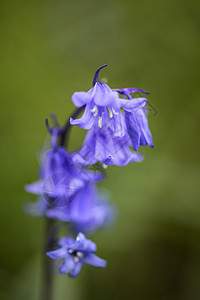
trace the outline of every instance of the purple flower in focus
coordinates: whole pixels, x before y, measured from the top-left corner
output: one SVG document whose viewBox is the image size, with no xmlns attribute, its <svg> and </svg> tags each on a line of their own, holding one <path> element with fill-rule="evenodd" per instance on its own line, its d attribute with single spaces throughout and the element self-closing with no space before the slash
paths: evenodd
<svg viewBox="0 0 200 300">
<path fill-rule="evenodd" d="M 147 99 L 143 97 L 130 100 L 120 98 L 117 91 L 112 90 L 107 84 L 94 81 L 94 87 L 87 92 L 75 92 L 72 96 L 72 101 L 76 107 L 80 107 L 85 105 L 85 109 L 83 114 L 81 118 L 75 120 L 71 117 L 70 123 L 73 125 L 77 125 L 84 129 L 91 129 L 96 124 L 100 129 L 106 124 L 113 132 L 113 137 L 121 137 L 125 135 L 125 126 L 122 108 L 123 110 L 128 112 L 132 112 L 136 110 L 145 106 Z M 99 68 L 95 75 L 96 78 L 98 73 L 101 68 Z"/>
<path fill-rule="evenodd" d="M 134 111 L 124 111 L 125 120 L 126 124 L 127 132 L 130 138 L 131 145 L 136 152 L 139 149 L 140 145 L 144 146 L 148 144 L 150 147 L 154 147 L 151 133 L 148 124 L 148 122 L 146 114 L 147 110 L 143 107 L 139 109 Z M 131 102 L 133 100 L 130 94 L 132 93 L 139 92 L 147 93 L 147 92 L 133 88 L 125 88 L 120 90 L 115 90 L 117 91 L 121 94 L 128 98 Z"/>
<path fill-rule="evenodd" d="M 90 240 L 86 239 L 85 235 L 80 232 L 77 236 L 76 240 L 72 238 L 61 238 L 59 244 L 60 248 L 56 250 L 45 253 L 51 258 L 54 259 L 64 259 L 64 262 L 60 265 L 59 270 L 60 273 L 68 273 L 68 276 L 72 278 L 78 276 L 82 268 L 83 264 L 87 264 L 93 266 L 102 268 L 106 267 L 106 261 L 100 258 L 94 254 L 97 249 L 96 244 Z"/>
<path fill-rule="evenodd" d="M 46 212 L 47 217 L 52 218 L 58 219 L 62 221 L 72 223 L 72 227 L 73 231 L 78 232 L 90 233 L 102 227 L 110 225 L 115 219 L 116 214 L 116 210 L 114 206 L 110 204 L 105 194 L 98 193 L 97 189 L 93 184 L 88 184 L 77 193 L 73 200 L 69 205 L 62 208 L 57 207 L 53 208 L 49 208 Z"/>
<path fill-rule="evenodd" d="M 137 98 L 132 98 L 129 93 L 137 93 L 139 92 L 149 94 L 146 91 L 135 88 L 129 88 L 112 90 L 107 84 L 97 82 L 98 73 L 101 68 L 96 71 L 93 88 L 87 92 L 75 92 L 72 97 L 73 103 L 78 107 L 85 105 L 85 109 L 81 118 L 75 120 L 71 118 L 70 123 L 73 125 L 77 125 L 84 129 L 89 129 L 83 145 L 80 151 L 74 156 L 78 163 L 83 165 L 87 165 L 95 163 L 98 161 L 106 165 L 114 165 L 123 166 L 133 161 L 137 162 L 142 160 L 142 156 L 129 150 L 131 145 L 136 152 L 138 150 L 140 145 L 145 145 L 147 144 L 153 147 L 152 137 L 149 129 L 145 111 L 145 107 L 147 99 L 143 97 Z M 123 99 L 118 96 L 123 94 Z"/>
</svg>

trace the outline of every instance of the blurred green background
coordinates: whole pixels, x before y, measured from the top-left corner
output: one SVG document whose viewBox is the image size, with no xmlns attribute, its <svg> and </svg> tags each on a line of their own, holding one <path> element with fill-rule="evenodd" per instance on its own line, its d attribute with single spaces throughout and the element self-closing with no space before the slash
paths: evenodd
<svg viewBox="0 0 200 300">
<path fill-rule="evenodd" d="M 1 242 L 0 253 L 0 299 L 40 300 L 41 278 L 41 258 L 43 238 L 43 220 L 26 216 L 21 209 L 23 201 L 34 198 L 24 192 L 23 185 L 37 179 L 38 162 L 36 157 L 42 147 L 46 134 L 44 119 L 53 111 L 62 123 L 74 108 L 69 97 L 77 90 L 88 90 L 91 86 L 94 73 L 98 67 L 107 62 L 109 66 L 101 72 L 101 76 L 108 78 L 108 83 L 112 88 L 135 87 L 145 89 L 151 93 L 149 99 L 152 109 L 149 115 L 149 123 L 154 137 L 155 149 L 147 147 L 140 150 L 145 154 L 145 160 L 139 164 L 132 164 L 123 168 L 109 167 L 107 180 L 100 185 L 109 188 L 113 200 L 119 207 L 119 219 L 114 229 L 97 233 L 93 238 L 97 243 L 99 249 L 98 254 L 108 260 L 108 269 L 101 270 L 86 266 L 77 279 L 72 280 L 63 275 L 56 275 L 55 300 L 99 299 L 176 300 L 200 300 L 200 186 L 199 129 L 200 91 L 199 87 L 200 49 L 200 2 L 192 0 L 144 1 L 113 0 L 87 1 L 76 0 L 72 1 L 6 1 L 2 0 L 0 5 L 1 41 L 0 63 L 1 67 L 1 86 L 0 90 L 1 104 L 1 148 L 1 194 L 0 227 Z M 78 147 L 84 131 L 73 129 L 71 137 L 71 149 Z"/>
</svg>

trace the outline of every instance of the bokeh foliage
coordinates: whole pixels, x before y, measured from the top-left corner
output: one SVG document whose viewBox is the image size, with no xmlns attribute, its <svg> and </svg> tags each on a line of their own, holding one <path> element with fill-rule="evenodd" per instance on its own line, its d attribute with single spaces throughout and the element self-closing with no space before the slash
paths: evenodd
<svg viewBox="0 0 200 300">
<path fill-rule="evenodd" d="M 145 160 L 140 164 L 133 164 L 123 168 L 109 167 L 108 172 L 108 179 L 100 185 L 109 188 L 113 200 L 119 207 L 119 219 L 115 228 L 107 232 L 100 232 L 93 237 L 99 247 L 98 254 L 108 260 L 108 269 L 99 271 L 86 266 L 77 280 L 71 280 L 64 276 L 56 276 L 56 300 L 69 299 L 121 299 L 125 298 L 143 300 L 172 299 L 195 300 L 200 298 L 200 198 L 199 175 L 200 168 L 199 149 L 199 128 L 200 92 L 199 88 L 200 46 L 200 2 L 195 0 L 141 1 L 115 0 L 87 1 L 76 0 L 72 1 L 60 0 L 56 1 L 8 1 L 2 0 L 0 5 L 1 41 L 0 63 L 1 67 L 1 127 L 1 196 L 0 227 L 1 241 L 0 254 L 1 300 L 38 299 L 41 286 L 41 262 L 43 227 L 43 220 L 27 217 L 22 210 L 22 202 L 34 198 L 23 191 L 23 185 L 37 179 L 38 163 L 36 157 L 39 153 L 46 135 L 44 120 L 50 113 L 55 112 L 62 124 L 74 108 L 69 99 L 75 90 L 87 90 L 91 87 L 94 71 L 105 62 L 110 66 L 100 73 L 108 79 L 108 83 L 112 88 L 135 87 L 145 89 L 151 93 L 149 98 L 151 109 L 149 115 L 150 126 L 154 137 L 155 149 L 145 148 L 140 151 L 145 154 Z M 84 132 L 75 128 L 71 131 L 70 150 L 78 147 Z"/>
</svg>

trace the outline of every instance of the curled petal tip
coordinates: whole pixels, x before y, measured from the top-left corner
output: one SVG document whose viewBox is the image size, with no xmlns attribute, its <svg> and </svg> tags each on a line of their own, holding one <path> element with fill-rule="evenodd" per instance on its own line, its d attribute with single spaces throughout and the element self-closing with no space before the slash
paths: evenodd
<svg viewBox="0 0 200 300">
<path fill-rule="evenodd" d="M 53 132 L 53 130 L 50 126 L 48 120 L 48 118 L 46 118 L 45 121 L 46 127 L 50 134 L 54 133 Z"/>
<path fill-rule="evenodd" d="M 56 127 L 52 127 L 49 125 L 49 121 L 47 117 L 45 120 L 46 127 L 49 133 L 52 135 L 52 134 L 57 135 L 62 133 L 62 128 L 58 127 L 60 126 Z"/>
<path fill-rule="evenodd" d="M 104 68 L 107 67 L 107 64 L 105 64 L 99 68 L 98 69 L 95 74 L 93 82 L 93 87 L 96 83 L 97 81 L 98 83 L 98 79 L 99 71 Z"/>
<path fill-rule="evenodd" d="M 54 128 L 55 127 L 60 127 L 58 120 L 55 114 L 54 113 L 50 113 L 50 117 L 52 120 Z"/>
</svg>

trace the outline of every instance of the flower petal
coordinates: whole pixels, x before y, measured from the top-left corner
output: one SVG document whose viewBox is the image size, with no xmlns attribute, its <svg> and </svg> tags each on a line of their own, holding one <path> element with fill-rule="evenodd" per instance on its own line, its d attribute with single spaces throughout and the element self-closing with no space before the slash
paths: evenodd
<svg viewBox="0 0 200 300">
<path fill-rule="evenodd" d="M 129 94 L 134 93 L 140 93 L 138 92 L 148 94 L 150 93 L 146 91 L 141 89 L 135 88 L 125 88 L 123 89 L 114 89 L 114 91 L 116 91 L 122 94 L 127 93 Z"/>
<path fill-rule="evenodd" d="M 42 194 L 43 192 L 43 181 L 41 180 L 39 180 L 31 184 L 25 185 L 25 190 L 30 193 L 35 194 Z"/>
<path fill-rule="evenodd" d="M 65 261 L 60 265 L 59 270 L 60 273 L 67 273 L 71 271 L 75 268 L 75 263 L 72 257 L 70 256 L 68 256 L 66 260 L 65 258 Z"/>
<path fill-rule="evenodd" d="M 48 206 L 48 204 L 42 197 L 38 197 L 40 198 L 36 201 L 38 202 L 32 202 L 24 203 L 23 205 L 24 211 L 28 214 L 32 216 L 44 216 L 46 210 Z"/>
<path fill-rule="evenodd" d="M 148 121 L 145 113 L 143 109 L 139 110 L 136 113 L 137 118 L 139 126 L 140 126 L 142 132 L 147 143 L 150 147 L 154 147 L 151 133 L 148 125 Z"/>
<path fill-rule="evenodd" d="M 135 151 L 138 151 L 140 144 L 140 128 L 138 126 L 136 115 L 134 113 L 126 112 L 125 113 L 125 118 L 127 129 L 128 134 L 130 138 L 130 142 L 132 146 Z"/>
<path fill-rule="evenodd" d="M 120 98 L 121 104 L 121 105 L 124 109 L 125 110 L 129 112 L 133 112 L 131 111 L 139 109 L 143 107 L 144 107 L 147 101 L 147 99 L 143 97 L 139 98 L 133 98 L 129 100 L 121 99 Z"/>
<path fill-rule="evenodd" d="M 46 211 L 46 216 L 49 218 L 53 219 L 57 219 L 65 222 L 69 221 L 68 216 L 65 211 L 66 207 L 53 207 L 55 208 L 51 208 Z"/>
<path fill-rule="evenodd" d="M 82 147 L 79 151 L 72 154 L 72 157 L 75 164 L 80 165 L 92 165 L 96 163 L 96 161 L 93 155 L 95 150 L 95 141 L 94 132 L 94 128 L 91 128 L 87 133 Z"/>
<path fill-rule="evenodd" d="M 91 95 L 91 90 L 87 92 L 79 91 L 81 92 L 76 92 L 73 94 L 71 99 L 74 104 L 76 107 L 80 107 L 84 105 L 89 103 L 92 100 Z"/>
<path fill-rule="evenodd" d="M 75 239 L 70 237 L 62 237 L 59 241 L 59 245 L 62 247 L 69 246 L 75 242 Z"/>
<path fill-rule="evenodd" d="M 114 144 L 114 147 L 115 151 L 113 151 L 111 156 L 111 160 L 109 163 L 109 164 L 113 164 L 119 166 L 124 166 L 131 162 L 139 162 L 143 159 L 143 155 L 133 152 L 129 149 L 129 140 L 126 140 L 126 138 L 122 139 L 118 138 L 120 139 L 115 139 L 113 140 Z M 104 163 L 107 164 L 106 160 Z"/>
<path fill-rule="evenodd" d="M 89 254 L 87 255 L 82 259 L 83 263 L 93 266 L 98 267 L 102 267 L 102 268 L 106 267 L 106 261 L 93 254 Z"/>
<path fill-rule="evenodd" d="M 68 274 L 69 277 L 74 278 L 78 276 L 82 268 L 83 263 L 81 262 L 77 262 L 79 263 L 75 263 L 75 265 L 71 273 Z"/>
<path fill-rule="evenodd" d="M 60 259 L 65 258 L 68 252 L 67 253 L 67 248 L 59 248 L 59 249 L 52 251 L 46 252 L 46 255 L 53 259 Z"/>
<path fill-rule="evenodd" d="M 96 83 L 93 89 L 92 97 L 94 101 L 94 102 L 97 106 L 110 107 L 108 106 L 114 107 L 118 106 L 119 107 L 118 101 L 115 101 L 119 99 L 117 92 L 112 91 L 108 85 L 106 84 L 104 84 Z"/>
<path fill-rule="evenodd" d="M 90 129 L 93 125 L 95 118 L 92 113 L 91 111 L 91 107 L 90 105 L 86 105 L 84 112 L 81 118 L 77 119 L 70 118 L 70 124 L 72 125 L 76 125 L 84 129 Z"/>
<path fill-rule="evenodd" d="M 125 134 L 125 123 L 124 116 L 120 110 L 119 108 L 118 113 L 119 114 L 114 114 L 113 119 L 114 117 L 114 137 L 123 137 Z"/>
<path fill-rule="evenodd" d="M 96 252 L 96 250 L 97 248 L 95 243 L 90 240 L 86 239 L 86 238 L 84 234 L 80 232 L 77 236 L 77 238 L 74 244 L 70 245 L 69 249 L 82 252 Z"/>
<path fill-rule="evenodd" d="M 82 169 L 84 168 L 80 169 L 80 175 L 82 178 L 83 181 L 84 179 L 84 185 L 86 182 L 95 183 L 103 180 L 105 176 L 104 174 L 98 171 L 97 170 L 93 171 L 86 169 Z"/>
</svg>

